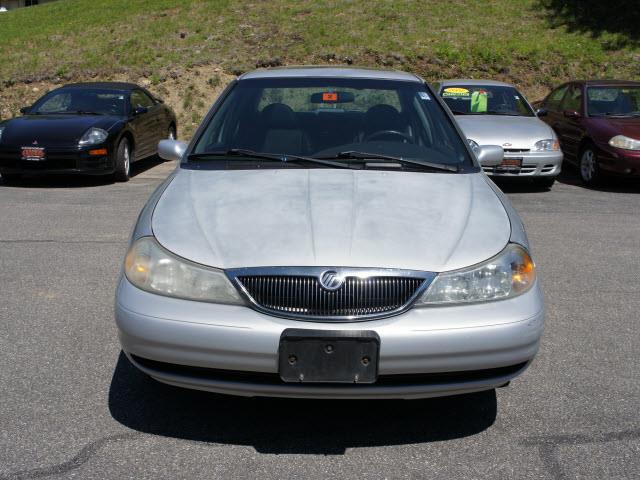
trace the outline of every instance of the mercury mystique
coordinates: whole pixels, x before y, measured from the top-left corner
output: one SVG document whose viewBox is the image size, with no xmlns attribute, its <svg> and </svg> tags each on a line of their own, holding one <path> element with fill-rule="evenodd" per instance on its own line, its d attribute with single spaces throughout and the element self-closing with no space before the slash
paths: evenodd
<svg viewBox="0 0 640 480">
<path fill-rule="evenodd" d="M 498 146 L 483 146 L 473 152 L 440 97 L 420 78 L 409 73 L 349 68 L 300 67 L 254 71 L 233 81 L 211 108 L 189 145 L 171 139 L 160 142 L 160 156 L 179 161 L 177 168 L 149 199 L 136 224 L 116 295 L 116 319 L 123 351 L 135 366 L 159 381 L 174 385 L 236 395 L 341 398 L 417 398 L 485 390 L 504 385 L 526 369 L 538 350 L 544 319 L 543 299 L 522 221 L 504 196 L 478 166 L 501 163 L 504 151 Z"/>
</svg>

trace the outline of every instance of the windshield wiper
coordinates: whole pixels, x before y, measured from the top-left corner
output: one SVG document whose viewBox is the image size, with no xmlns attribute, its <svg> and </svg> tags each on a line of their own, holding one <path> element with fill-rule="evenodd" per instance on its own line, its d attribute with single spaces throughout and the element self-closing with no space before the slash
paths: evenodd
<svg viewBox="0 0 640 480">
<path fill-rule="evenodd" d="M 285 163 L 296 163 L 305 162 L 319 164 L 335 168 L 344 168 L 353 169 L 355 166 L 344 163 L 304 156 L 297 155 L 257 152 L 247 149 L 237 149 L 236 148 L 223 151 L 207 152 L 190 154 L 188 157 L 189 160 L 201 160 L 210 158 L 227 157 L 237 156 L 271 161 Z"/>
<path fill-rule="evenodd" d="M 488 110 L 483 114 L 491 115 L 495 115 L 514 116 L 521 116 L 521 114 L 516 112 L 506 112 L 500 111 Z"/>
<path fill-rule="evenodd" d="M 356 151 L 345 151 L 337 153 L 335 156 L 327 157 L 316 157 L 320 159 L 342 159 L 365 160 L 377 159 L 380 160 L 386 160 L 404 165 L 415 166 L 425 169 L 452 172 L 458 172 L 459 170 L 458 165 L 449 165 L 409 159 L 395 156 L 372 153 Z"/>
<path fill-rule="evenodd" d="M 33 112 L 37 114 L 50 115 L 104 115 L 104 113 L 92 111 L 88 111 L 80 110 L 72 111 L 69 110 L 65 111 L 42 112 Z"/>
</svg>

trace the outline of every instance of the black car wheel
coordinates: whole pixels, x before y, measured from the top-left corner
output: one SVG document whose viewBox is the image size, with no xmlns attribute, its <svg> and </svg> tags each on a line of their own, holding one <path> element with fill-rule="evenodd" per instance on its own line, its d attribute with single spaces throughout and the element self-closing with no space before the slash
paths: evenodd
<svg viewBox="0 0 640 480">
<path fill-rule="evenodd" d="M 18 183 L 21 179 L 21 174 L 13 174 L 7 173 L 5 174 L 0 174 L 1 177 L 4 184 L 10 185 Z"/>
<path fill-rule="evenodd" d="M 595 150 L 592 145 L 588 145 L 582 149 L 579 159 L 579 171 L 582 182 L 587 185 L 592 186 L 598 184 L 601 178 L 601 176 L 598 164 L 597 155 Z"/>
<path fill-rule="evenodd" d="M 123 138 L 119 142 L 116 155 L 115 168 L 114 177 L 116 181 L 125 182 L 130 179 L 130 168 L 132 152 L 130 146 L 129 140 L 127 138 Z"/>
</svg>

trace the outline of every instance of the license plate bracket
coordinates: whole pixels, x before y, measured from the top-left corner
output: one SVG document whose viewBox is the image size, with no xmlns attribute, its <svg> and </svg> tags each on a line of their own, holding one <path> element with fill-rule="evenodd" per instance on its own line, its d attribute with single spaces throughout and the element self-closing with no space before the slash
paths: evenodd
<svg viewBox="0 0 640 480">
<path fill-rule="evenodd" d="M 31 146 L 27 147 L 21 147 L 21 156 L 22 160 L 29 161 L 44 161 L 46 158 L 45 149 L 42 147 L 36 147 Z"/>
<path fill-rule="evenodd" d="M 279 375 L 284 382 L 299 383 L 352 383 L 372 384 L 377 380 L 380 342 L 379 336 L 374 331 L 333 331 L 294 329 L 286 329 L 281 335 L 279 347 Z"/>
<path fill-rule="evenodd" d="M 501 170 L 520 170 L 522 167 L 523 158 L 504 158 L 498 168 Z"/>
</svg>

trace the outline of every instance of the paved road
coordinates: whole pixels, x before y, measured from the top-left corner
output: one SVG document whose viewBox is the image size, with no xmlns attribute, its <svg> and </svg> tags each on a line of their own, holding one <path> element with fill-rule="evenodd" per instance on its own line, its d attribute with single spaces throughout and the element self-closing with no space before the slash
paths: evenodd
<svg viewBox="0 0 640 480">
<path fill-rule="evenodd" d="M 128 184 L 106 184 L 92 180 L 60 180 L 50 183 L 33 181 L 22 187 L 0 186 L 0 479 L 63 478 L 324 478 L 638 478 L 640 474 L 640 293 L 640 185 L 588 190 L 574 184 L 574 174 L 570 173 L 548 193 L 508 185 L 504 186 L 526 222 L 537 257 L 549 311 L 542 350 L 529 371 L 506 389 L 453 398 L 418 401 L 354 402 L 230 398 L 164 386 L 141 375 L 120 355 L 112 313 L 113 291 L 130 229 L 144 201 L 173 165 L 148 162 Z"/>
</svg>

